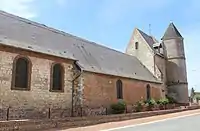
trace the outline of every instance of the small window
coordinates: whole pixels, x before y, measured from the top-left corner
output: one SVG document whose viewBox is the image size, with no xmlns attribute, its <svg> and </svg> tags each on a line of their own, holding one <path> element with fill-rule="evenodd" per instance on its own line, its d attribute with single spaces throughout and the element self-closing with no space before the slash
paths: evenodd
<svg viewBox="0 0 200 131">
<path fill-rule="evenodd" d="M 137 51 L 139 44 L 138 46 L 138 42 L 135 42 L 135 48 Z"/>
<path fill-rule="evenodd" d="M 62 65 L 60 64 L 53 64 L 52 69 L 52 71 L 51 78 L 52 76 L 51 81 L 51 91 L 64 91 L 64 86 L 63 88 L 64 82 L 64 69 Z"/>
<path fill-rule="evenodd" d="M 24 90 L 28 90 L 30 89 L 30 85 L 31 69 L 31 62 L 25 57 L 21 57 L 17 56 L 14 61 L 13 64 L 13 70 L 12 87 L 10 88 L 15 89 Z"/>
<path fill-rule="evenodd" d="M 117 94 L 117 99 L 123 99 L 123 91 L 122 82 L 123 81 L 119 80 L 116 82 Z"/>
<path fill-rule="evenodd" d="M 151 88 L 149 84 L 147 84 L 146 88 L 147 100 L 151 99 Z"/>
</svg>

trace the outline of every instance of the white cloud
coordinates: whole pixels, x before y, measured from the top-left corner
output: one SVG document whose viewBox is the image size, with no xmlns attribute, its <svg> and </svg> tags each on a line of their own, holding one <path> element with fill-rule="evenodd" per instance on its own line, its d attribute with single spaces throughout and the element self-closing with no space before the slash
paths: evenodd
<svg viewBox="0 0 200 131">
<path fill-rule="evenodd" d="M 33 18 L 37 16 L 36 11 L 35 13 L 31 7 L 33 3 L 36 0 L 1 0 L 0 3 L 0 9 L 7 12 L 20 16 L 26 18 Z"/>
</svg>

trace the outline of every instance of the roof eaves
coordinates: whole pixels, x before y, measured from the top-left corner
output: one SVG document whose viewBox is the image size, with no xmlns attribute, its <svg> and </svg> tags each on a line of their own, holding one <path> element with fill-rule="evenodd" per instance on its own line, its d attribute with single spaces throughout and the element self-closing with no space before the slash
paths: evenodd
<svg viewBox="0 0 200 131">
<path fill-rule="evenodd" d="M 153 83 L 162 84 L 162 81 L 156 80 L 148 80 L 140 78 L 133 77 L 129 76 L 128 78 L 128 76 L 116 75 L 103 72 L 95 71 L 95 70 L 81 69 L 84 71 L 92 73 L 104 74 L 107 75 L 119 77 L 131 79 L 142 81 L 149 82 Z"/>
<path fill-rule="evenodd" d="M 22 42 L 18 43 L 20 42 L 15 42 L 11 40 L 6 39 L 8 40 L 2 39 L 0 37 L 0 45 L 2 45 L 10 47 L 17 48 L 25 50 L 34 52 L 39 53 L 40 53 L 53 56 L 67 59 L 74 60 L 76 61 L 78 59 L 75 59 L 72 55 L 71 57 L 68 53 L 67 55 L 67 51 L 62 51 L 64 52 L 58 51 L 57 51 L 49 49 L 45 49 L 34 45 L 26 44 L 22 44 Z"/>
</svg>

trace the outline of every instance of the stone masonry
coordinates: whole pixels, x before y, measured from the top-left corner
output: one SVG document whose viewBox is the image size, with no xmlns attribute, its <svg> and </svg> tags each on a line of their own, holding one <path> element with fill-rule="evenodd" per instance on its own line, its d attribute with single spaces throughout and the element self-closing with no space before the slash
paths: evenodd
<svg viewBox="0 0 200 131">
<path fill-rule="evenodd" d="M 133 56 L 137 57 L 146 67 L 147 68 L 152 72 L 152 74 L 163 82 L 163 90 L 166 92 L 164 93 L 170 97 L 173 97 L 176 102 L 182 104 L 188 104 L 188 90 L 187 73 L 186 62 L 184 46 L 184 39 L 179 32 L 173 23 L 170 23 L 161 40 L 163 40 L 160 42 L 157 40 L 152 36 L 147 34 L 136 28 L 134 31 L 129 43 L 126 49 L 126 53 Z"/>
<path fill-rule="evenodd" d="M 163 97 L 161 89 L 162 85 L 161 83 L 155 83 L 128 78 L 119 77 L 110 75 L 100 74 L 85 71 L 81 72 L 77 71 L 78 69 L 73 68 L 74 64 L 74 61 L 46 55 L 44 54 L 27 51 L 20 49 L 13 48 L 5 46 L 0 46 L 0 93 L 1 103 L 0 107 L 2 110 L 3 115 L 1 115 L 1 119 L 6 120 L 6 110 L 9 106 L 10 110 L 10 119 L 28 118 L 43 117 L 48 118 L 48 110 L 50 107 L 51 111 L 51 118 L 55 113 L 57 114 L 61 113 L 62 109 L 70 109 L 65 112 L 64 116 L 70 116 L 70 110 L 72 106 L 72 81 L 74 77 L 80 75 L 74 82 L 74 94 L 73 101 L 74 111 L 76 111 L 76 107 L 84 106 L 93 107 L 97 108 L 103 106 L 108 107 L 112 104 L 117 101 L 116 90 L 116 82 L 119 78 L 123 84 L 123 98 L 127 103 L 127 104 L 131 105 L 140 100 L 146 100 L 146 87 L 149 83 L 151 87 L 151 97 L 157 99 Z M 14 58 L 19 55 L 26 56 L 30 59 L 32 64 L 31 81 L 31 87 L 30 91 L 11 90 L 12 75 L 13 63 Z M 61 63 L 64 67 L 65 71 L 64 78 L 64 92 L 50 92 L 50 74 L 51 66 L 53 62 Z M 61 112 L 54 112 L 57 110 L 52 110 L 53 109 L 59 109 Z M 38 110 L 33 113 L 34 109 Z"/>
<path fill-rule="evenodd" d="M 151 48 L 151 47 L 145 40 L 142 36 L 139 30 L 137 29 L 136 28 L 133 32 L 133 34 L 126 49 L 126 54 L 128 54 L 137 57 L 148 70 L 156 77 L 160 80 L 163 81 L 162 86 L 162 90 L 167 90 L 166 85 L 166 69 L 165 58 L 162 56 L 155 53 Z M 138 49 L 135 49 L 135 43 L 138 42 Z"/>
<path fill-rule="evenodd" d="M 0 108 L 5 108 L 9 107 L 14 108 L 70 108 L 71 106 L 71 101 L 72 95 L 71 97 L 72 79 L 72 60 L 63 59 L 50 56 L 26 51 L 7 47 L 1 46 L 0 47 L 0 96 L 1 100 L 0 104 Z M 28 56 L 32 63 L 31 86 L 31 87 L 30 91 L 12 90 L 11 91 L 12 73 L 13 62 L 14 58 L 18 55 Z M 50 92 L 50 73 L 51 65 L 53 62 L 57 62 L 61 63 L 64 67 L 65 71 L 64 78 L 64 92 Z"/>
</svg>

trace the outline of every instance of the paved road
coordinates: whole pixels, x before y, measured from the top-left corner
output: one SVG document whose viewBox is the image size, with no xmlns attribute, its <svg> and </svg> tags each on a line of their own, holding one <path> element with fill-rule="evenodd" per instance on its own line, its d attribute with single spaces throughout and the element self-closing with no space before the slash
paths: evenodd
<svg viewBox="0 0 200 131">
<path fill-rule="evenodd" d="M 61 130 L 60 131 L 200 131 L 200 109 L 196 110 L 192 110 L 174 113 L 162 115 L 155 116 L 137 119 L 128 120 L 124 121 L 114 122 L 104 123 L 96 125 L 84 127 L 74 128 L 69 129 Z M 122 128 L 120 127 L 125 127 L 123 126 L 129 126 L 126 128 Z M 53 131 L 57 131 L 59 130 L 51 130 Z M 150 124 L 145 124 L 147 123 L 152 123 Z M 115 129 L 113 130 L 113 128 L 117 128 Z"/>
<path fill-rule="evenodd" d="M 140 125 L 136 125 L 136 126 L 112 130 L 113 131 L 200 131 L 200 114 L 198 115 L 191 116 L 179 118 L 163 121 L 158 122 L 149 124 Z"/>
</svg>

